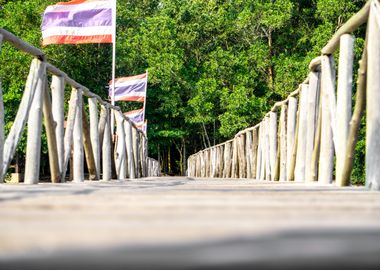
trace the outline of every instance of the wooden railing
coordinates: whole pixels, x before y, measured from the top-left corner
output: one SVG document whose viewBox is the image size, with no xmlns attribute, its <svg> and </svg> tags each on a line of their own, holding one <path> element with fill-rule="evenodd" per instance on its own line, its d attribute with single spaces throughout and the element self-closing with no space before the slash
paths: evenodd
<svg viewBox="0 0 380 270">
<path fill-rule="evenodd" d="M 310 182 L 317 181 L 323 184 L 333 183 L 334 154 L 336 158 L 335 183 L 339 186 L 349 185 L 353 164 L 354 155 L 361 119 L 366 106 L 367 114 L 366 121 L 366 184 L 369 189 L 380 190 L 380 10 L 378 0 L 369 0 L 365 6 L 337 31 L 322 50 L 321 56 L 311 61 L 309 68 L 310 72 L 308 78 L 285 100 L 276 104 L 260 123 L 237 134 L 234 139 L 199 152 L 188 158 L 188 176 L 195 177 L 251 178 L 260 180 Z M 354 49 L 355 43 L 352 33 L 367 22 L 366 39 L 358 73 L 355 108 L 352 114 L 352 100 Z M 336 76 L 333 54 L 339 47 L 339 62 Z"/>
<path fill-rule="evenodd" d="M 158 176 L 160 172 L 160 166 L 156 160 L 148 158 L 147 143 L 147 137 L 121 112 L 119 108 L 104 101 L 84 86 L 76 82 L 63 72 L 46 61 L 46 56 L 42 51 L 21 40 L 5 30 L 0 28 L 0 49 L 3 42 L 9 42 L 15 47 L 33 56 L 24 93 L 14 122 L 5 140 L 4 127 L 4 108 L 1 85 L 0 86 L 0 183 L 3 182 L 25 127 L 28 126 L 24 181 L 26 183 L 34 184 L 39 182 L 41 147 L 42 122 L 44 118 L 48 147 L 51 181 L 57 183 L 65 181 L 69 160 L 72 155 L 73 181 L 80 182 L 85 180 L 84 166 L 86 162 L 90 180 L 111 180 L 115 175 L 117 179 L 135 178 L 151 176 Z M 64 112 L 64 98 L 65 84 L 72 87 L 67 117 Z M 116 124 L 116 137 L 111 130 L 111 114 L 115 114 Z M 89 115 L 88 117 L 84 103 L 87 97 Z M 52 77 L 49 91 L 49 75 Z"/>
</svg>

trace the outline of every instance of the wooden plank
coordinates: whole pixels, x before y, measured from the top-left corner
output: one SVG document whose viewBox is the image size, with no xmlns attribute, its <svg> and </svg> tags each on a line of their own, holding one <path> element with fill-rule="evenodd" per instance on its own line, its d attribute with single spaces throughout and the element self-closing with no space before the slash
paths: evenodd
<svg viewBox="0 0 380 270">
<path fill-rule="evenodd" d="M 2 172 L 2 178 L 4 177 L 12 160 L 24 129 L 27 121 L 28 117 L 29 110 L 38 84 L 38 78 L 41 77 L 44 72 L 44 64 L 40 61 L 36 59 L 33 59 L 31 64 L 29 74 L 26 83 L 24 93 L 22 98 L 13 124 L 9 132 L 4 144 L 3 161 Z"/>
<path fill-rule="evenodd" d="M 73 135 L 73 182 L 84 182 L 84 161 L 83 138 L 83 115 L 82 111 L 83 105 L 82 94 L 81 89 L 77 89 L 78 93 L 78 100 L 77 107 L 74 124 Z"/>
<path fill-rule="evenodd" d="M 332 183 L 333 179 L 333 162 L 334 152 L 332 124 L 332 117 L 330 108 L 330 96 L 332 91 L 334 91 L 335 87 L 333 83 L 331 72 L 331 65 L 330 60 L 328 56 L 323 56 L 322 61 L 322 116 L 321 139 L 320 161 L 319 164 L 319 182 L 323 184 L 328 184 Z"/>
<path fill-rule="evenodd" d="M 52 108 L 52 104 L 50 96 L 48 90 L 49 87 L 47 79 L 45 81 L 45 87 L 43 95 L 43 109 L 44 121 L 47 139 L 48 147 L 49 162 L 50 168 L 51 180 L 53 183 L 57 183 L 61 182 L 60 179 L 61 174 L 60 172 L 58 152 L 57 145 L 56 131 L 55 130 L 56 126 L 55 122 L 53 118 Z M 62 144 L 63 142 L 63 136 L 62 138 Z"/>
<path fill-rule="evenodd" d="M 293 97 L 289 97 L 288 105 L 287 124 L 287 136 L 286 134 L 287 142 L 287 177 L 287 181 L 293 180 L 291 176 L 294 175 L 294 168 L 292 168 L 292 157 L 293 149 L 295 145 L 296 126 L 297 114 L 297 99 Z"/>
<path fill-rule="evenodd" d="M 98 115 L 97 102 L 96 98 L 89 98 L 88 101 L 89 105 L 90 125 L 90 130 L 91 144 L 95 162 L 96 171 L 96 175 L 97 179 L 100 179 L 100 169 L 101 165 L 100 156 L 100 144 L 98 128 L 99 123 L 98 119 Z"/>
<path fill-rule="evenodd" d="M 110 116 L 110 109 L 106 107 L 106 110 L 107 114 L 104 129 L 104 131 L 102 149 L 102 180 L 104 181 L 108 181 L 112 179 L 112 166 L 111 159 L 113 158 L 112 155 L 111 147 L 112 141 L 111 137 Z"/>
<path fill-rule="evenodd" d="M 280 117 L 280 144 L 279 149 L 280 147 L 280 168 L 279 181 L 284 182 L 282 181 L 286 181 L 287 157 L 287 142 L 286 137 L 287 129 L 286 131 L 287 121 L 286 117 L 287 111 L 287 105 L 282 105 Z"/>
<path fill-rule="evenodd" d="M 52 104 L 52 109 L 53 107 L 52 113 L 53 119 L 55 123 L 55 131 L 57 150 L 58 157 L 58 161 L 60 176 L 62 175 L 64 164 L 64 89 L 65 87 L 64 78 L 59 76 L 53 75 L 51 84 Z"/>
<path fill-rule="evenodd" d="M 380 29 L 378 16 L 380 15 L 378 4 L 373 1 L 373 5 L 371 8 L 368 33 L 368 59 L 367 82 L 367 102 L 366 145 L 366 185 L 369 189 L 376 190 L 380 190 L 380 143 L 379 136 L 380 138 L 380 112 L 379 108 L 380 100 L 380 83 L 379 79 L 380 69 L 380 42 L 379 38 L 380 33 Z"/>
<path fill-rule="evenodd" d="M 309 91 L 309 85 L 303 84 L 300 98 L 299 111 L 299 126 L 298 137 L 297 152 L 295 172 L 295 182 L 305 182 L 305 164 L 306 152 L 307 120 L 307 116 L 308 108 L 307 110 Z"/>
<path fill-rule="evenodd" d="M 305 181 L 313 181 L 312 172 L 311 167 L 312 169 L 312 159 L 314 147 L 315 135 L 316 132 L 317 114 L 319 104 L 320 88 L 320 81 L 319 76 L 321 75 L 317 72 L 311 72 L 309 75 L 309 90 L 307 106 L 307 127 L 306 142 L 305 165 Z"/>
<path fill-rule="evenodd" d="M 82 120 L 83 140 L 83 144 L 86 160 L 88 170 L 89 174 L 89 180 L 101 180 L 97 176 L 96 166 L 95 161 L 92 144 L 91 142 L 90 127 L 88 121 L 86 112 L 84 106 L 82 106 Z"/>
<path fill-rule="evenodd" d="M 354 48 L 354 37 L 349 34 L 341 35 L 340 41 L 338 78 L 337 93 L 337 111 L 339 112 L 339 116 L 336 120 L 336 144 L 336 184 L 339 186 L 343 186 L 342 174 L 346 155 L 346 148 L 350 122 L 352 113 L 352 96 L 353 74 Z"/>
<path fill-rule="evenodd" d="M 39 180 L 41 145 L 42 122 L 43 98 L 45 87 L 46 73 L 45 64 L 41 62 L 41 67 L 43 70 L 43 72 L 39 74 L 37 86 L 34 95 L 32 103 L 34 105 L 30 107 L 28 114 L 28 126 L 27 145 L 25 163 L 25 169 L 24 184 L 38 184 Z"/>
</svg>

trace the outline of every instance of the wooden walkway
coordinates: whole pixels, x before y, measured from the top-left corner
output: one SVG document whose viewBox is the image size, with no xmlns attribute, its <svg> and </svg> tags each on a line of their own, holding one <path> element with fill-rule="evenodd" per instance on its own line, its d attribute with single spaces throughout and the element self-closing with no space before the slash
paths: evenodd
<svg viewBox="0 0 380 270">
<path fill-rule="evenodd" d="M 181 269 L 246 266 L 254 265 L 271 267 L 281 265 L 281 269 L 308 266 L 360 266 L 360 269 L 380 266 L 380 196 L 378 192 L 373 192 L 357 187 L 338 188 L 327 186 L 245 180 L 219 179 L 196 179 L 180 177 L 167 178 L 163 177 L 124 181 L 53 184 L 40 184 L 35 186 L 19 185 L 0 185 L 0 269 L 76 269 L 80 266 L 92 267 L 92 269 L 118 269 L 127 264 L 133 268 L 154 266 L 158 269 Z"/>
</svg>

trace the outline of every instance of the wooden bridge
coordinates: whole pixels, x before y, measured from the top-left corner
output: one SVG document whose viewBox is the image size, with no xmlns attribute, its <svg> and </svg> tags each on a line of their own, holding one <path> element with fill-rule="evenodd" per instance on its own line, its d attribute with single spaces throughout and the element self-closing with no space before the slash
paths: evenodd
<svg viewBox="0 0 380 270">
<path fill-rule="evenodd" d="M 153 268 L 174 269 L 223 269 L 256 267 L 290 269 L 319 268 L 323 267 L 373 269 L 380 267 L 380 142 L 380 12 L 378 0 L 370 0 L 363 8 L 341 27 L 322 50 L 321 56 L 311 61 L 309 77 L 284 101 L 277 103 L 258 125 L 239 132 L 234 139 L 192 155 L 188 160 L 188 177 L 160 177 L 160 164 L 148 156 L 147 149 L 148 139 L 118 108 L 106 102 L 50 63 L 42 51 L 24 42 L 4 29 L 0 29 L 0 44 L 7 42 L 34 57 L 18 112 L 13 125 L 5 139 L 4 128 L 4 106 L 0 86 L 0 183 L 4 179 L 26 124 L 28 128 L 24 183 L 37 185 L 0 185 L 0 269 L 77 269 L 81 267 L 95 269 Z M 367 113 L 366 122 L 366 187 L 349 186 L 355 148 L 360 122 L 365 109 Z M 352 115 L 352 96 L 355 41 L 352 33 L 366 23 L 366 38 L 357 78 L 355 109 Z M 52 183 L 39 183 L 42 122 L 46 129 Z M 64 113 L 64 94 L 65 84 L 72 87 L 68 113 Z M 68 164 L 71 156 L 73 181 L 67 181 Z M 114 126 L 110 114 L 116 115 L 116 139 L 112 138 Z M 334 52 L 339 49 L 338 71 L 334 63 Z"/>
</svg>

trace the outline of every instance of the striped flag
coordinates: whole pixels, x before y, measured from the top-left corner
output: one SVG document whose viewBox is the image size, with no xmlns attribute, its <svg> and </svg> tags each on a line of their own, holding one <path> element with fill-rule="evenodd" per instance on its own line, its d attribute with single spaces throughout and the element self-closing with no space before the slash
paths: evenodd
<svg viewBox="0 0 380 270">
<path fill-rule="evenodd" d="M 128 77 L 117 78 L 115 81 L 115 94 L 114 92 L 115 101 L 131 101 L 144 102 L 146 97 L 147 81 L 147 73 Z M 109 96 L 112 97 L 112 81 L 110 81 Z"/>
<path fill-rule="evenodd" d="M 144 108 L 141 108 L 141 109 L 130 111 L 123 114 L 127 117 L 138 126 L 142 125 L 144 122 Z"/>
<path fill-rule="evenodd" d="M 136 125 L 139 130 L 140 128 L 141 132 L 142 130 L 144 134 L 147 134 L 147 120 L 145 120 L 144 123 L 139 124 L 141 125 Z"/>
<path fill-rule="evenodd" d="M 115 0 L 74 0 L 67 2 L 61 2 L 47 7 L 44 13 L 41 27 L 43 39 L 42 45 L 55 44 L 71 44 L 94 43 L 112 43 L 115 35 L 115 26 L 113 22 Z"/>
</svg>

